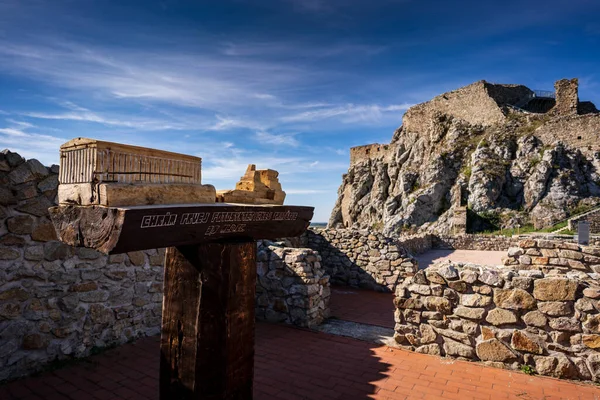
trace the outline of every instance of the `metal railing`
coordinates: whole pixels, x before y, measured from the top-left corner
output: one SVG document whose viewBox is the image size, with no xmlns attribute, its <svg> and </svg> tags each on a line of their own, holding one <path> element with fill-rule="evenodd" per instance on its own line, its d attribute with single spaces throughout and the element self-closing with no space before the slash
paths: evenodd
<svg viewBox="0 0 600 400">
<path fill-rule="evenodd" d="M 554 91 L 540 90 L 533 90 L 533 97 L 538 98 L 545 98 L 554 99 L 556 98 L 556 94 Z"/>
</svg>

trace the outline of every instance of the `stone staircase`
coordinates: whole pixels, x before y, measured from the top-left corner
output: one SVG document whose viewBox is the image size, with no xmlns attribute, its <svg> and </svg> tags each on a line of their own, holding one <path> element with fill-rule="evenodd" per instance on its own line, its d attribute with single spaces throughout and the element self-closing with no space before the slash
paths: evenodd
<svg viewBox="0 0 600 400">
<path fill-rule="evenodd" d="M 569 229 L 572 221 L 575 220 L 579 219 L 593 213 L 600 212 L 600 206 L 599 206 L 583 213 L 578 214 L 567 219 L 567 225 L 554 231 L 550 232 L 552 234 L 556 234 L 566 230 Z"/>
</svg>

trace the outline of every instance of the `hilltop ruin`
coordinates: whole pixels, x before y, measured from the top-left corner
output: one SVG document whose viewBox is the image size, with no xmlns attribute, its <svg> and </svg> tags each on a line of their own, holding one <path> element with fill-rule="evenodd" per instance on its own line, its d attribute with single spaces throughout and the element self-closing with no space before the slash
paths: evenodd
<svg viewBox="0 0 600 400">
<path fill-rule="evenodd" d="M 371 144 L 350 149 L 350 167 L 338 192 L 338 199 L 330 220 L 330 226 L 381 229 L 390 235 L 410 229 L 451 232 L 453 224 L 453 215 L 466 215 L 466 209 L 504 226 L 533 224 L 537 227 L 547 226 L 570 215 L 572 211 L 597 202 L 600 191 L 600 176 L 596 173 L 600 156 L 600 114 L 594 103 L 579 100 L 577 79 L 563 79 L 555 82 L 555 91 L 534 91 L 522 85 L 490 83 L 482 80 L 456 90 L 442 94 L 427 102 L 412 106 L 403 116 L 402 125 L 394 134 L 390 144 Z M 455 224 L 466 227 L 466 223 L 454 219 Z M 486 224 L 481 224 L 472 229 L 484 229 Z"/>
</svg>

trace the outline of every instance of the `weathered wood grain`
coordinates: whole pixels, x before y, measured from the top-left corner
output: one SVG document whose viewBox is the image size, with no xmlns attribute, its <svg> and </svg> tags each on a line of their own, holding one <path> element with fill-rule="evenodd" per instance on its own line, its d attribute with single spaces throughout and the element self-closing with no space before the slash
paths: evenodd
<svg viewBox="0 0 600 400">
<path fill-rule="evenodd" d="M 253 241 L 237 243 L 215 243 L 175 247 L 169 248 L 166 253 L 160 371 L 160 399 L 205 400 L 252 400 L 254 344 L 254 304 L 256 273 L 256 246 Z"/>
<path fill-rule="evenodd" d="M 81 206 L 59 206 L 48 209 L 59 239 L 72 246 L 83 246 L 95 249 L 106 254 L 112 254 L 138 250 L 212 242 L 223 240 L 252 240 L 299 236 L 308 227 L 313 214 L 313 208 L 300 206 L 248 205 L 220 203 L 212 204 L 125 207 Z"/>
</svg>

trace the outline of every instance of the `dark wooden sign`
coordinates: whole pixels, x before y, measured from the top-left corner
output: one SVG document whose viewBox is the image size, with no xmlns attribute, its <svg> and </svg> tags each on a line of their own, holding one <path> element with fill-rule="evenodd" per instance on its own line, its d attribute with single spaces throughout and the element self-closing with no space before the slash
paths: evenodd
<svg viewBox="0 0 600 400">
<path fill-rule="evenodd" d="M 216 203 L 214 204 L 114 207 L 65 205 L 49 208 L 50 214 L 60 240 L 70 245 L 92 248 L 106 254 L 112 254 L 147 249 L 222 241 L 247 241 L 298 236 L 308 227 L 313 214 L 313 207 L 268 205 L 248 205 Z"/>
</svg>

